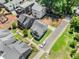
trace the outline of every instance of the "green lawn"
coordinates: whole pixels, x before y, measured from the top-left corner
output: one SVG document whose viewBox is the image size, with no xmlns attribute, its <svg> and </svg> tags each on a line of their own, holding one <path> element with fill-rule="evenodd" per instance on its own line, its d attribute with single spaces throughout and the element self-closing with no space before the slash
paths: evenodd
<svg viewBox="0 0 79 59">
<path fill-rule="evenodd" d="M 65 31 L 60 37 L 57 41 L 52 48 L 53 51 L 56 52 L 60 50 L 65 47 L 66 47 L 67 44 L 70 39 L 72 39 L 73 35 L 69 34 L 68 31 L 70 29 L 66 29 Z"/>
<path fill-rule="evenodd" d="M 30 32 L 30 30 L 28 30 L 28 38 L 32 39 L 33 38 Z"/>
<path fill-rule="evenodd" d="M 16 30 L 18 29 L 14 29 L 12 30 L 11 30 L 14 35 L 15 39 L 23 42 L 29 43 L 26 39 L 19 34 L 16 33 Z M 16 35 L 15 36 L 15 34 L 16 34 Z"/>
<path fill-rule="evenodd" d="M 69 32 L 69 28 L 67 28 L 62 35 L 61 35 L 52 48 L 49 55 L 47 55 L 47 58 L 45 55 L 40 58 L 43 59 L 70 59 L 69 52 L 67 51 L 68 43 L 68 42 L 72 40 L 73 36 L 72 34 L 69 34 L 68 30 Z"/>
<path fill-rule="evenodd" d="M 32 40 L 37 44 L 40 44 L 50 35 L 52 31 L 49 29 L 48 29 L 44 36 L 39 40 L 41 41 L 34 40 L 36 39 Z"/>
</svg>

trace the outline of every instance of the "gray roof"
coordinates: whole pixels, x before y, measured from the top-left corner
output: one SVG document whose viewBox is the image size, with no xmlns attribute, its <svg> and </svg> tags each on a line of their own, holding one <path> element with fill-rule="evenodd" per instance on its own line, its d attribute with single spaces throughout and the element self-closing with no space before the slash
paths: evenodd
<svg viewBox="0 0 79 59">
<path fill-rule="evenodd" d="M 11 1 L 3 5 L 6 7 L 10 10 L 13 11 L 11 10 L 15 10 L 13 9 L 19 6 L 21 1 L 24 1 L 22 0 L 14 0 L 12 1 Z"/>
<path fill-rule="evenodd" d="M 35 33 L 36 31 L 39 36 L 40 37 L 45 33 L 48 28 L 49 27 L 45 24 L 42 24 L 39 20 L 35 20 L 35 21 L 32 26 L 31 29 L 34 33 L 35 30 Z"/>
<path fill-rule="evenodd" d="M 1 29 L 0 32 L 0 38 L 3 38 L 9 35 L 10 33 L 11 32 L 7 29 Z"/>
<path fill-rule="evenodd" d="M 9 2 L 3 5 L 6 7 L 10 10 L 12 10 L 10 11 L 14 10 L 14 6 L 12 2 L 12 1 Z"/>
<path fill-rule="evenodd" d="M 16 40 L 13 36 L 9 30 L 5 29 L 0 31 L 1 33 L 0 34 L 4 35 L 2 34 L 7 32 L 8 33 L 9 31 L 9 34 L 4 37 L 1 37 L 0 40 L 0 51 L 3 51 L 3 54 L 1 55 L 0 56 L 3 56 L 4 58 L 5 59 L 18 59 L 23 56 L 25 55 L 22 55 L 26 52 L 27 55 L 24 56 L 27 56 L 31 51 L 31 47 L 30 47 L 25 43 L 18 41 L 16 41 Z"/>
<path fill-rule="evenodd" d="M 30 22 L 31 20 L 35 21 L 33 20 L 34 18 L 33 17 L 25 14 L 22 14 L 20 15 L 18 20 L 23 27 L 27 27 L 27 26 Z"/>
<path fill-rule="evenodd" d="M 6 45 L 0 41 L 0 51 L 1 51 L 5 52 L 1 55 L 5 58 L 3 59 L 18 59 L 22 56 L 25 56 L 23 54 L 26 52 L 27 55 L 25 55 L 26 57 L 29 53 L 27 52 L 30 51 L 30 53 L 32 48 L 30 47 L 25 43 L 18 41 L 13 43 L 9 45 L 10 44 Z M 15 40 L 15 39 L 14 38 L 14 40 Z"/>
<path fill-rule="evenodd" d="M 26 15 L 25 14 L 21 14 L 19 17 L 18 21 L 21 23 L 23 23 L 24 19 L 25 21 Z"/>
<path fill-rule="evenodd" d="M 44 9 L 44 7 L 37 3 L 35 3 L 32 8 L 32 10 L 40 11 Z"/>
<path fill-rule="evenodd" d="M 20 2 L 24 1 L 22 0 L 12 0 L 18 4 L 20 4 Z"/>
<path fill-rule="evenodd" d="M 10 48 L 17 50 L 17 51 L 20 55 L 27 51 L 28 50 L 32 48 L 30 47 L 25 43 L 23 43 L 19 41 L 17 41 L 17 42 L 9 46 L 12 47 Z"/>
<path fill-rule="evenodd" d="M 5 44 L 10 44 L 15 41 L 16 41 L 11 32 L 7 29 L 2 29 L 4 30 L 0 30 L 0 40 Z"/>
<path fill-rule="evenodd" d="M 19 6 L 23 7 L 21 8 L 25 8 L 33 4 L 35 2 L 31 1 L 27 1 Z"/>
</svg>

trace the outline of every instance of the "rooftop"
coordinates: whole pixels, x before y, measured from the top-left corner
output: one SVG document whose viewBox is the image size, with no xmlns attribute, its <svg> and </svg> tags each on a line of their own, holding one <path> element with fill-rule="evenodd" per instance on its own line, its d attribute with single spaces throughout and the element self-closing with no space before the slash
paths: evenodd
<svg viewBox="0 0 79 59">
<path fill-rule="evenodd" d="M 23 4 L 19 5 L 24 8 L 28 7 L 28 6 L 33 4 L 35 2 L 30 1 L 26 1 L 28 2 L 24 2 Z"/>
<path fill-rule="evenodd" d="M 40 11 L 43 10 L 44 7 L 37 3 L 35 3 L 32 8 L 34 10 Z"/>
</svg>

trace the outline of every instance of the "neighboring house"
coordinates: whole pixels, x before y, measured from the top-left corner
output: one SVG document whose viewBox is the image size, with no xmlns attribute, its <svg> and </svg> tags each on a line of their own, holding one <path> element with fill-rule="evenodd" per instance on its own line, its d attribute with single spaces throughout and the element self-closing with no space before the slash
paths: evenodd
<svg viewBox="0 0 79 59">
<path fill-rule="evenodd" d="M 3 5 L 10 11 L 13 11 L 14 10 L 13 3 L 11 2 L 9 2 Z"/>
<path fill-rule="evenodd" d="M 39 20 L 35 20 L 31 28 L 31 32 L 35 39 L 36 38 L 38 41 L 41 37 L 42 39 L 42 37 L 45 33 L 47 31 L 48 27 L 46 24 L 42 24 Z"/>
<path fill-rule="evenodd" d="M 34 17 L 38 18 L 42 18 L 46 13 L 46 8 L 42 6 L 37 3 L 35 3 L 32 8 L 32 13 Z"/>
<path fill-rule="evenodd" d="M 7 2 L 9 3 L 4 4 L 4 5 L 9 11 L 13 11 L 20 5 L 23 0 L 14 0 L 12 1 Z"/>
<path fill-rule="evenodd" d="M 9 45 L 4 45 L 6 44 L 1 43 L 0 48 L 0 56 L 1 56 L 5 59 L 27 59 L 28 56 L 31 52 L 32 48 L 30 47 L 25 43 L 23 43 L 19 41 L 18 41 L 14 43 Z"/>
<path fill-rule="evenodd" d="M 0 29 L 0 38 L 3 38 L 9 35 L 10 34 L 11 34 L 9 30 L 7 29 Z"/>
<path fill-rule="evenodd" d="M 25 13 L 31 12 L 32 11 L 32 7 L 34 4 L 34 2 L 32 1 L 27 1 L 20 5 L 20 7 L 22 7 L 25 11 Z"/>
<path fill-rule="evenodd" d="M 14 36 L 9 36 L 10 34 L 9 35 L 7 34 L 7 36 L 2 38 L 0 38 L 0 57 L 4 58 L 5 59 L 27 59 L 28 56 L 31 52 L 32 48 L 30 47 L 25 43 L 18 41 L 14 40 L 16 39 L 12 37 Z M 8 33 L 9 32 L 5 32 L 8 30 L 4 30 L 3 32 L 1 29 L 0 33 L 1 31 L 4 33 Z M 5 38 L 5 39 L 4 40 L 4 38 Z"/>
<path fill-rule="evenodd" d="M 14 40 L 14 38 L 11 32 L 7 29 L 3 29 L 1 30 L 0 31 L 0 40 L 5 44 L 10 44 L 15 41 L 17 40 Z"/>
<path fill-rule="evenodd" d="M 19 17 L 18 22 L 20 27 L 29 29 L 32 25 L 34 21 L 34 18 L 31 16 L 25 14 L 21 14 Z"/>
<path fill-rule="evenodd" d="M 19 6 L 15 9 L 15 10 L 17 14 L 18 17 L 20 14 L 26 13 L 25 12 L 24 8 L 23 8 Z"/>
</svg>

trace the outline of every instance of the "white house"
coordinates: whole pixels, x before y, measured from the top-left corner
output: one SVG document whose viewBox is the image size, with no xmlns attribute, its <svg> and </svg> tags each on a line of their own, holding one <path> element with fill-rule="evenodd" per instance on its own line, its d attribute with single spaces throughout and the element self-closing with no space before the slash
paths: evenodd
<svg viewBox="0 0 79 59">
<path fill-rule="evenodd" d="M 42 6 L 37 3 L 35 3 L 32 8 L 32 12 L 33 16 L 35 16 L 37 18 L 42 18 L 46 13 L 46 8 Z"/>
</svg>

